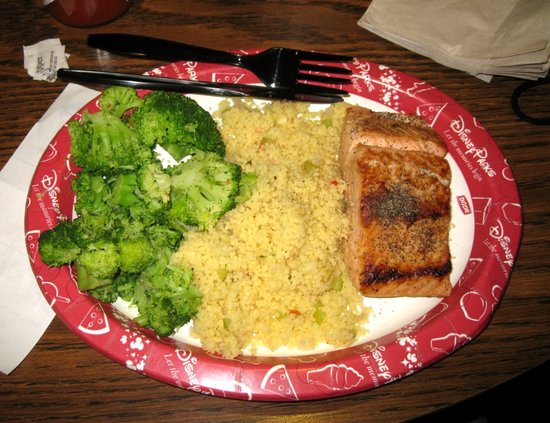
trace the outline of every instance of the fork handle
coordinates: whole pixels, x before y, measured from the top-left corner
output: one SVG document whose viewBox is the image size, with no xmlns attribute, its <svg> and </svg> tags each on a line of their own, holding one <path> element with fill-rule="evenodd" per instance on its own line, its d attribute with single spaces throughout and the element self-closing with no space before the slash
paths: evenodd
<svg viewBox="0 0 550 423">
<path fill-rule="evenodd" d="M 89 34 L 87 42 L 89 46 L 121 55 L 167 61 L 177 61 L 182 60 L 224 64 L 237 66 L 241 66 L 241 55 L 186 44 L 178 42 L 145 36 L 119 33 L 101 33 L 97 34 Z"/>
</svg>

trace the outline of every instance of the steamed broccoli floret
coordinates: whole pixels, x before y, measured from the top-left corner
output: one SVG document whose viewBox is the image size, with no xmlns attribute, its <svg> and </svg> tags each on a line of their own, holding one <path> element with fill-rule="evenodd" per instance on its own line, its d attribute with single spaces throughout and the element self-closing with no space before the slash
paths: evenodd
<svg viewBox="0 0 550 423">
<path fill-rule="evenodd" d="M 162 257 L 155 263 L 141 274 L 133 295 L 134 301 L 140 314 L 136 319 L 137 323 L 152 329 L 160 336 L 169 336 L 195 316 L 201 303 L 201 296 L 199 291 L 191 285 L 193 278 L 193 271 L 189 269 L 182 269 L 169 265 L 167 257 Z"/>
<path fill-rule="evenodd" d="M 115 205 L 125 207 L 129 207 L 139 202 L 140 198 L 137 194 L 137 176 L 133 173 L 122 173 L 117 175 L 110 181 L 111 191 L 111 196 L 110 201 Z"/>
<path fill-rule="evenodd" d="M 79 289 L 84 291 L 112 283 L 120 267 L 120 256 L 114 243 L 109 241 L 101 241 L 90 244 L 80 253 L 76 259 L 75 264 L 77 272 L 78 285 Z"/>
<path fill-rule="evenodd" d="M 140 107 L 143 101 L 138 95 L 134 88 L 118 86 L 111 86 L 104 90 L 99 99 L 99 105 L 101 109 L 107 111 L 120 118 L 124 115 L 126 111 Z"/>
<path fill-rule="evenodd" d="M 111 283 L 89 290 L 88 293 L 98 299 L 107 303 L 114 303 L 119 297 L 128 301 L 132 301 L 132 297 L 137 281 L 136 275 L 126 274 L 119 274 Z"/>
<path fill-rule="evenodd" d="M 159 212 L 153 214 L 149 207 L 144 201 L 141 201 L 128 208 L 129 217 L 134 220 L 141 221 L 145 228 L 154 224 L 161 219 L 163 219 L 163 213 Z"/>
<path fill-rule="evenodd" d="M 79 247 L 84 248 L 88 245 L 102 239 L 110 239 L 113 232 L 116 226 L 116 220 L 112 219 L 112 217 L 108 215 L 88 215 L 77 217 L 73 222 L 75 229 L 73 237 L 76 243 Z"/>
<path fill-rule="evenodd" d="M 129 273 L 136 274 L 141 272 L 151 265 L 156 258 L 156 254 L 149 240 L 144 236 L 140 236 L 132 239 L 121 240 L 117 245 L 120 256 L 120 270 L 125 273 Z"/>
<path fill-rule="evenodd" d="M 106 215 L 111 213 L 111 206 L 109 202 L 111 195 L 111 190 L 105 178 L 100 175 L 93 174 L 86 171 L 80 171 L 72 182 L 72 188 L 76 195 L 76 199 L 74 207 L 77 214 L 81 216 L 98 215 Z"/>
<path fill-rule="evenodd" d="M 124 214 L 120 214 L 115 216 L 115 225 L 112 234 L 112 238 L 118 242 L 118 241 L 135 238 L 143 234 L 147 226 L 142 220 L 134 218 L 128 215 Z"/>
<path fill-rule="evenodd" d="M 112 282 L 106 285 L 101 285 L 95 288 L 88 290 L 88 293 L 97 299 L 106 303 L 112 303 L 116 301 L 119 297 L 117 286 L 115 282 Z"/>
<path fill-rule="evenodd" d="M 235 199 L 239 192 L 239 183 L 241 172 L 240 166 L 230 162 L 213 153 L 197 151 L 192 158 L 170 169 L 172 177 L 172 204 L 169 213 L 169 219 L 175 228 L 183 228 L 187 225 L 194 225 L 203 230 L 213 227 L 222 216 L 236 205 Z"/>
<path fill-rule="evenodd" d="M 111 113 L 101 110 L 96 113 L 83 112 L 81 121 L 73 120 L 67 125 L 71 140 L 71 153 L 77 166 L 84 168 L 88 171 L 107 175 L 122 171 L 134 170 L 138 168 L 141 163 L 152 157 L 152 150 L 142 143 L 136 130 L 129 127 L 120 119 Z"/>
<path fill-rule="evenodd" d="M 170 201 L 171 179 L 170 175 L 166 172 L 158 161 L 150 161 L 141 166 L 137 174 L 137 182 L 140 195 L 147 207 L 152 213 L 156 213 L 166 209 Z"/>
<path fill-rule="evenodd" d="M 155 249 L 168 248 L 174 252 L 177 248 L 179 243 L 183 237 L 182 232 L 174 229 L 166 224 L 162 223 L 158 223 L 150 226 L 146 228 L 146 235 L 149 240 Z"/>
<path fill-rule="evenodd" d="M 144 143 L 149 146 L 160 145 L 178 161 L 195 149 L 214 152 L 221 156 L 225 156 L 225 146 L 216 124 L 210 113 L 198 105 L 196 101 L 179 93 L 156 91 L 145 96 L 142 106 L 132 115 L 132 123 L 139 133 Z"/>
<path fill-rule="evenodd" d="M 47 230 L 40 235 L 39 240 L 39 251 L 43 262 L 48 265 L 56 267 L 71 263 L 77 258 L 81 251 L 81 249 L 75 241 L 75 224 L 71 221 L 60 221 L 54 228 Z"/>
</svg>

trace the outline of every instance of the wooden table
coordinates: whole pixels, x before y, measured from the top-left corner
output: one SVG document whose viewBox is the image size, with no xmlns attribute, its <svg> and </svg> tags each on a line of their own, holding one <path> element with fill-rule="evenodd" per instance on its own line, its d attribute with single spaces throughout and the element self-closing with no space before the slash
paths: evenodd
<svg viewBox="0 0 550 423">
<path fill-rule="evenodd" d="M 383 64 L 421 79 L 445 92 L 476 116 L 502 149 L 516 177 L 524 208 L 524 234 L 517 262 L 503 299 L 487 328 L 472 342 L 441 361 L 405 379 L 376 389 L 339 398 L 297 403 L 274 403 L 248 402 L 211 397 L 176 388 L 135 373 L 112 361 L 85 344 L 56 317 L 31 353 L 11 375 L 0 377 L 0 421 L 70 420 L 78 418 L 95 421 L 280 421 L 302 422 L 333 421 L 400 421 L 423 415 L 474 396 L 516 377 L 548 359 L 550 350 L 549 324 L 550 214 L 550 132 L 547 127 L 524 123 L 513 114 L 510 104 L 511 93 L 522 81 L 500 77 L 488 84 L 464 73 L 443 66 L 382 39 L 358 27 L 357 22 L 370 2 L 357 0 L 315 1 L 215 1 L 187 2 L 175 0 L 136 0 L 128 13 L 114 22 L 99 28 L 87 29 L 70 28 L 57 23 L 38 4 L 42 1 L 6 0 L 0 4 L 0 53 L 2 93 L 0 100 L 0 164 L 4 165 L 35 123 L 67 85 L 60 81 L 53 83 L 33 81 L 23 68 L 22 47 L 47 38 L 59 37 L 70 55 L 69 66 L 142 72 L 161 63 L 99 54 L 85 45 L 88 32 L 124 32 L 148 34 L 221 49 L 258 48 L 281 45 L 349 54 Z M 550 111 L 548 94 L 530 99 L 538 108 Z"/>
</svg>

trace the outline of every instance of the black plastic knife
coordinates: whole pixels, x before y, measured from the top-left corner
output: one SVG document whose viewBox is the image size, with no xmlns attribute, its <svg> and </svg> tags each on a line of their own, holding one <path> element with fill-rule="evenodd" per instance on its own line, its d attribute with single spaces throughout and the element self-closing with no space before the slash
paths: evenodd
<svg viewBox="0 0 550 423">
<path fill-rule="evenodd" d="M 146 75 L 93 70 L 61 68 L 57 72 L 58 77 L 65 81 L 103 85 L 116 85 L 132 87 L 138 89 L 146 89 L 201 94 L 230 97 L 251 97 L 263 99 L 275 99 L 301 101 L 315 103 L 334 103 L 344 101 L 340 95 L 302 93 L 292 89 L 286 88 L 268 87 L 256 85 L 225 83 L 213 83 L 154 76 Z"/>
</svg>

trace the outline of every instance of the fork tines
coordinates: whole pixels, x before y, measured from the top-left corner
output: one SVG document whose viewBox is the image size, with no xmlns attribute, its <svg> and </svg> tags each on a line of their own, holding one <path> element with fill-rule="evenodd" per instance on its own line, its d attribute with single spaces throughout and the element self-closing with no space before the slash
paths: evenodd
<svg viewBox="0 0 550 423">
<path fill-rule="evenodd" d="M 350 69 L 343 67 L 331 66 L 301 62 L 299 66 L 300 71 L 309 71 L 336 74 L 349 75 L 353 73 Z"/>
<path fill-rule="evenodd" d="M 300 81 L 312 81 L 329 84 L 339 85 L 339 84 L 343 85 L 350 84 L 351 80 L 348 78 L 344 78 L 332 76 L 327 75 L 330 73 L 338 73 L 323 70 L 322 67 L 318 67 L 318 69 L 307 69 L 314 72 L 322 72 L 326 74 L 313 73 L 309 73 L 299 72 L 296 78 Z M 343 73 L 351 75 L 351 71 L 347 72 L 337 72 L 343 74 Z M 299 69 L 302 69 L 301 65 Z"/>
<path fill-rule="evenodd" d="M 351 75 L 353 71 L 343 66 L 336 66 L 326 65 L 318 62 L 339 62 L 343 63 L 352 61 L 354 57 L 348 56 L 310 51 L 299 51 L 298 56 L 301 59 L 298 67 L 299 72 L 297 76 L 298 80 L 306 81 L 311 81 L 330 84 L 340 84 L 345 85 L 351 83 L 350 79 L 346 77 L 342 77 L 328 76 L 332 74 L 343 75 Z M 308 63 L 310 62 L 317 62 L 315 63 Z"/>
</svg>

